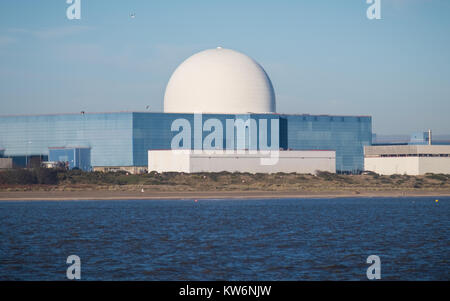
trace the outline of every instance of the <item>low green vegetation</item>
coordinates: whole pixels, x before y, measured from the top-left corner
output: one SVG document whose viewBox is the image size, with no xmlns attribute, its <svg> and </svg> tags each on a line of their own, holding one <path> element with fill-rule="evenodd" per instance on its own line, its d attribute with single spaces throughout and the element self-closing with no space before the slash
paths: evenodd
<svg viewBox="0 0 450 301">
<path fill-rule="evenodd" d="M 36 169 L 17 169 L 7 170 L 0 173 L 0 185 L 31 185 L 35 184 L 54 185 L 59 183 L 57 170 L 42 168 Z"/>
<path fill-rule="evenodd" d="M 225 172 L 217 173 L 196 173 L 192 174 L 178 173 L 159 173 L 153 172 L 146 174 L 133 175 L 126 172 L 86 172 L 79 170 L 60 170 L 40 168 L 36 169 L 14 169 L 0 172 L 0 190 L 44 189 L 49 190 L 73 190 L 94 189 L 133 190 L 143 188 L 159 191 L 290 191 L 353 191 L 357 193 L 362 191 L 401 190 L 450 190 L 450 175 L 436 174 L 428 174 L 424 176 L 411 176 L 403 175 L 383 176 L 372 173 L 361 175 L 348 175 L 319 172 L 315 175 L 305 174 L 286 173 L 266 174 L 234 173 Z"/>
<path fill-rule="evenodd" d="M 216 173 L 196 173 L 192 174 L 178 173 L 159 173 L 153 172 L 146 174 L 135 175 L 124 172 L 86 172 L 79 170 L 61 170 L 38 168 L 36 169 L 14 169 L 0 172 L 0 190 L 27 190 L 31 189 L 42 190 L 92 190 L 97 189 L 120 190 L 134 190 L 144 188 L 157 191 L 289 191 L 309 191 L 313 192 L 334 191 L 352 191 L 356 193 L 363 191 L 404 190 L 450 190 L 450 175 L 436 174 L 428 174 L 424 176 L 413 176 L 401 175 L 383 176 L 372 173 L 361 175 L 345 175 L 319 171 L 316 175 L 287 173 L 265 174 L 235 173 L 224 172 Z"/>
</svg>

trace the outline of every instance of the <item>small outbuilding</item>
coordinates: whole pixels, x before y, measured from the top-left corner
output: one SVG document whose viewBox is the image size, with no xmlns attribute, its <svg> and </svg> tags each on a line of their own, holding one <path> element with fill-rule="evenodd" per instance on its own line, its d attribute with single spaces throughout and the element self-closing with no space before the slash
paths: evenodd
<svg viewBox="0 0 450 301">
<path fill-rule="evenodd" d="M 423 175 L 427 173 L 446 174 L 450 174 L 450 145 L 393 145 L 389 146 L 364 146 L 364 166 L 366 171 L 371 171 L 383 175 L 401 174 L 412 175 Z"/>
</svg>

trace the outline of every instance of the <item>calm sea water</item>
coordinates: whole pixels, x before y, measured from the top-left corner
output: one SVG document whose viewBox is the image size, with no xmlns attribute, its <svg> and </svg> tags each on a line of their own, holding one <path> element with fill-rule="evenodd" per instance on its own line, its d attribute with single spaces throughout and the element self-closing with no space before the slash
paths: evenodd
<svg viewBox="0 0 450 301">
<path fill-rule="evenodd" d="M 81 279 L 86 280 L 366 280 L 367 260 L 368 255 L 378 255 L 381 260 L 381 277 L 385 280 L 450 280 L 449 260 L 450 250 L 450 198 L 424 198 L 363 198 L 264 200 L 186 200 L 161 200 L 29 202 L 0 202 L 0 280 L 66 280 L 67 256 L 74 254 L 81 258 Z"/>
</svg>

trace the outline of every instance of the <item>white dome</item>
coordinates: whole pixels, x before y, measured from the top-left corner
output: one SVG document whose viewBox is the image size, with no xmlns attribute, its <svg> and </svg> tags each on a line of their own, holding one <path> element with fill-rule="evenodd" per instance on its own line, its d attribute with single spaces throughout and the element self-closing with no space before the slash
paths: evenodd
<svg viewBox="0 0 450 301">
<path fill-rule="evenodd" d="M 276 112 L 275 96 L 272 84 L 264 69 L 254 60 L 243 54 L 233 50 L 218 47 L 200 52 L 186 59 L 175 71 L 167 84 L 164 100 L 164 112 L 171 113 L 228 113 L 235 114 Z"/>
</svg>

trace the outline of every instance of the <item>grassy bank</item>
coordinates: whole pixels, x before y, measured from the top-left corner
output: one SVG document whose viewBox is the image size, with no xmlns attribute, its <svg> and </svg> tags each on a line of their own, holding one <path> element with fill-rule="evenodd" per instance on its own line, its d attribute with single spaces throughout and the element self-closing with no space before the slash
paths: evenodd
<svg viewBox="0 0 450 301">
<path fill-rule="evenodd" d="M 218 173 L 198 173 L 194 174 L 172 173 L 154 173 L 135 175 L 119 172 L 104 173 L 100 172 L 85 172 L 78 170 L 67 171 L 63 170 L 35 169 L 31 170 L 10 170 L 0 172 L 0 191 L 91 191 L 95 190 L 122 191 L 135 191 L 143 189 L 147 191 L 182 191 L 272 191 L 331 192 L 350 192 L 356 194 L 371 191 L 431 191 L 450 192 L 450 175 L 434 174 L 429 174 L 422 176 L 410 176 L 402 175 L 382 176 L 374 174 L 368 175 L 341 175 L 322 172 L 315 175 L 276 173 L 278 174 L 264 174 L 230 173 L 226 172 Z"/>
</svg>

